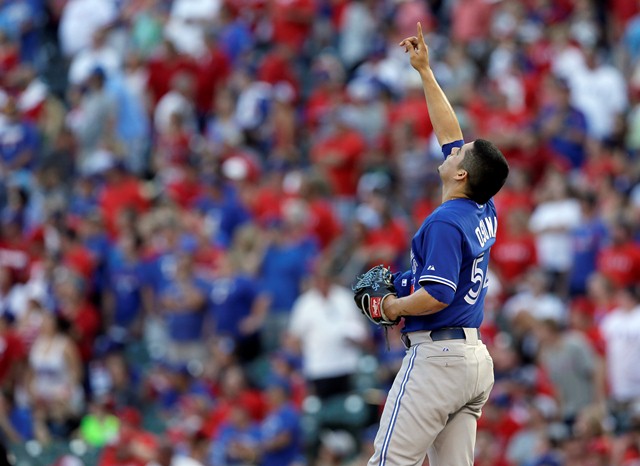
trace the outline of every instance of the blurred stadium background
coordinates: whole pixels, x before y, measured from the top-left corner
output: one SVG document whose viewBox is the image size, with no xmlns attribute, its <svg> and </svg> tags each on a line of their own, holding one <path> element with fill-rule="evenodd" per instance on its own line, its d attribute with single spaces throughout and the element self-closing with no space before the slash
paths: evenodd
<svg viewBox="0 0 640 466">
<path fill-rule="evenodd" d="M 496 384 L 479 424 L 475 466 L 633 466 L 640 462 L 640 1 L 629 0 L 0 0 L 0 437 L 12 465 L 365 466 L 380 409 L 404 351 L 395 328 L 388 351 L 381 334 L 357 313 L 348 288 L 356 274 L 378 263 L 405 269 L 411 235 L 439 201 L 438 154 L 417 74 L 397 43 L 423 22 L 435 73 L 458 113 L 467 139 L 489 138 L 503 150 L 513 168 L 506 187 L 496 198 L 501 221 L 493 257 L 482 335 L 495 360 Z"/>
</svg>

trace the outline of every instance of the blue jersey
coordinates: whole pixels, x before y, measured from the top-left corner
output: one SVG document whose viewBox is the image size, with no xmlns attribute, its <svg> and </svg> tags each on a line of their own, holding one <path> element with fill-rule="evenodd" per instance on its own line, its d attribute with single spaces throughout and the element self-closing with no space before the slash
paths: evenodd
<svg viewBox="0 0 640 466">
<path fill-rule="evenodd" d="M 210 315 L 215 323 L 216 332 L 220 335 L 227 335 L 236 338 L 241 337 L 240 324 L 244 318 L 249 316 L 259 292 L 255 284 L 254 280 L 247 276 L 240 275 L 236 275 L 231 277 L 221 277 L 212 281 L 209 297 L 209 305 Z"/>
<path fill-rule="evenodd" d="M 410 280 L 410 293 L 422 287 L 432 296 L 439 301 L 448 304 L 442 311 L 430 315 L 405 317 L 404 332 L 438 329 L 444 327 L 463 327 L 478 328 L 483 320 L 483 307 L 487 286 L 487 273 L 490 249 L 495 242 L 497 227 L 496 209 L 492 200 L 482 206 L 469 199 L 459 198 L 446 201 L 427 217 L 412 239 L 411 250 L 411 270 L 403 275 L 405 280 Z M 461 140 L 456 146 L 462 146 Z"/>
<path fill-rule="evenodd" d="M 263 422 L 261 428 L 261 437 L 263 441 L 271 441 L 279 435 L 286 432 L 290 435 L 290 439 L 289 443 L 275 450 L 268 451 L 264 452 L 260 466 L 289 466 L 298 460 L 302 455 L 302 440 L 301 421 L 300 416 L 290 403 L 281 407 L 269 415 Z"/>
</svg>

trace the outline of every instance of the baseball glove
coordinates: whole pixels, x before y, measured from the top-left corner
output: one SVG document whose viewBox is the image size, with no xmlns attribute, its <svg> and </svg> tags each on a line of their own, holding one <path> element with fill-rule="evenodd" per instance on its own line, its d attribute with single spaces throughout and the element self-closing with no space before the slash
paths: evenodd
<svg viewBox="0 0 640 466">
<path fill-rule="evenodd" d="M 383 303 L 385 298 L 390 295 L 396 295 L 396 290 L 393 281 L 393 276 L 389 269 L 379 265 L 372 268 L 361 276 L 356 277 L 356 281 L 352 288 L 356 304 L 367 318 L 376 325 L 391 326 L 398 323 L 399 319 L 392 321 L 387 318 L 383 311 Z"/>
</svg>

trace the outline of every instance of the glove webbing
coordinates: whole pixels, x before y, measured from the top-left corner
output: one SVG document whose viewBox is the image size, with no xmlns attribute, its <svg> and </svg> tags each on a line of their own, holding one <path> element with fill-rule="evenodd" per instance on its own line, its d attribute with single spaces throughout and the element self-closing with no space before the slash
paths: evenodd
<svg viewBox="0 0 640 466">
<path fill-rule="evenodd" d="M 360 277 L 358 277 L 357 284 L 354 288 L 354 291 L 367 287 L 371 287 L 379 282 L 379 277 L 383 275 L 384 268 L 380 267 L 381 268 L 375 268 L 368 271 Z"/>
</svg>

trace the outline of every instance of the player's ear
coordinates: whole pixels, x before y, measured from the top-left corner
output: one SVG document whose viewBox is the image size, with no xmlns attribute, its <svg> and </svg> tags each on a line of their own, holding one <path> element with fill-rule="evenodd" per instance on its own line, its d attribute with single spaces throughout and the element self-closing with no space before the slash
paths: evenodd
<svg viewBox="0 0 640 466">
<path fill-rule="evenodd" d="M 462 168 L 458 168 L 455 173 L 454 178 L 457 181 L 461 181 L 465 180 L 468 176 L 468 172 L 464 169 Z"/>
</svg>

